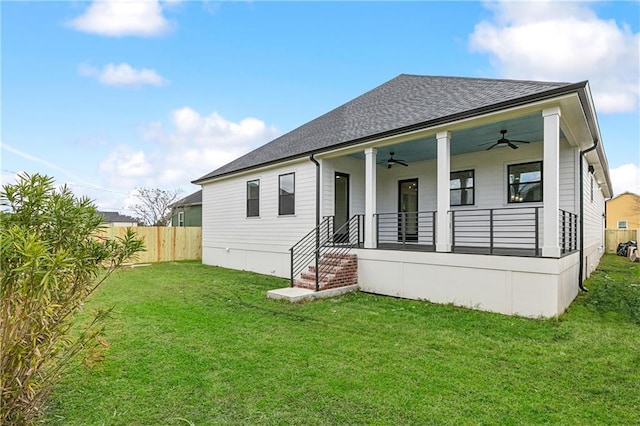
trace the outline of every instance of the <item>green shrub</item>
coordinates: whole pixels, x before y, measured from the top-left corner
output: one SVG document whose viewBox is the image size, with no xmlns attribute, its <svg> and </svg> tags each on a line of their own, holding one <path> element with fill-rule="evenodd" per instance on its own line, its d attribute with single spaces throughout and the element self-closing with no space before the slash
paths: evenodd
<svg viewBox="0 0 640 426">
<path fill-rule="evenodd" d="M 3 186 L 0 196 L 4 205 L 11 209 L 7 212 L 0 212 L 0 329 L 0 424 L 28 424 L 33 422 L 41 411 L 51 386 L 73 359 L 81 353 L 88 354 L 96 345 L 99 331 L 96 326 L 107 312 L 98 312 L 88 326 L 77 335 L 72 336 L 70 330 L 72 315 L 82 307 L 84 301 L 114 269 L 143 249 L 142 243 L 130 229 L 124 238 L 113 240 L 99 239 L 96 234 L 101 225 L 102 219 L 89 199 L 75 197 L 67 187 L 56 189 L 52 178 L 36 174 L 32 176 L 25 174 L 19 176 L 16 184 Z"/>
</svg>

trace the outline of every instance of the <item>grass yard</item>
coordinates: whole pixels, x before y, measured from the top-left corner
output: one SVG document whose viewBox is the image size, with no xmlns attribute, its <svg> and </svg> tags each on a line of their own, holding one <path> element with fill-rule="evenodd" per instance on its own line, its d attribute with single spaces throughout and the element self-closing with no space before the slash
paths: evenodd
<svg viewBox="0 0 640 426">
<path fill-rule="evenodd" d="M 580 296 L 565 315 L 556 320 L 533 320 L 361 293 L 297 305 L 265 299 L 267 290 L 287 285 L 287 280 L 206 266 L 192 262 L 168 263 L 118 271 L 87 304 L 87 310 L 115 306 L 104 333 L 109 344 L 104 360 L 89 368 L 79 365 L 54 390 L 45 423 L 57 425 L 356 424 L 640 424 L 640 265 L 612 255 L 603 257 L 602 268 L 586 284 L 591 291 Z"/>
</svg>

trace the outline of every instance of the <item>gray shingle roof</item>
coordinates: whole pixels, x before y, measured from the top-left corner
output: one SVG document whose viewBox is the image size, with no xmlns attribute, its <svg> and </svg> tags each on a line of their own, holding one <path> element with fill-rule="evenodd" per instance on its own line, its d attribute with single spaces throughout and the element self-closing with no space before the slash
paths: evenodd
<svg viewBox="0 0 640 426">
<path fill-rule="evenodd" d="M 409 130 L 413 127 L 432 125 L 478 114 L 494 107 L 505 107 L 545 96 L 575 86 L 569 83 L 563 83 L 452 77 L 425 76 L 402 74 L 397 77 L 325 114 L 262 146 L 202 177 L 192 182 L 198 183 L 207 179 L 240 171 L 290 158 L 294 158 L 340 145 L 346 145 L 389 133 Z"/>
<path fill-rule="evenodd" d="M 193 205 L 202 204 L 202 190 L 199 190 L 185 197 L 170 205 L 171 208 L 182 206 L 186 206 Z"/>
<path fill-rule="evenodd" d="M 103 216 L 103 223 L 138 223 L 137 219 L 121 214 L 117 212 L 97 211 L 97 213 Z"/>
</svg>

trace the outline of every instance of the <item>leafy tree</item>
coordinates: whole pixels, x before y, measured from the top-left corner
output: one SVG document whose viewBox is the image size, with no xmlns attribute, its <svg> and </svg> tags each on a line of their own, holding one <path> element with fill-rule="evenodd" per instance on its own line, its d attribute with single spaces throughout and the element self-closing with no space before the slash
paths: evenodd
<svg viewBox="0 0 640 426">
<path fill-rule="evenodd" d="M 70 331 L 72 316 L 82 307 L 85 300 L 122 263 L 143 249 L 143 244 L 130 229 L 123 238 L 112 240 L 100 239 L 97 234 L 103 219 L 89 199 L 75 197 L 67 187 L 55 189 L 52 178 L 46 176 L 21 174 L 15 184 L 2 186 L 0 198 L 9 208 L 9 212 L 0 212 L 0 424 L 28 424 L 34 422 L 44 405 L 52 384 L 80 354 L 90 355 L 92 350 L 97 350 L 99 329 L 97 325 L 107 312 L 99 311 L 87 327 L 72 335 Z"/>
<path fill-rule="evenodd" d="M 137 197 L 139 202 L 128 208 L 134 212 L 134 216 L 142 223 L 148 226 L 167 226 L 171 218 L 171 204 L 175 202 L 178 196 L 181 192 L 180 190 L 164 190 L 156 188 L 137 188 Z"/>
</svg>

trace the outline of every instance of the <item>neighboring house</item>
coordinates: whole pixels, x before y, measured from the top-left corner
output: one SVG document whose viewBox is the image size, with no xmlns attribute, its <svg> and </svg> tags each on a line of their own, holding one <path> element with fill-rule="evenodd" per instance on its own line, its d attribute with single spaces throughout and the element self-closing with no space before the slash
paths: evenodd
<svg viewBox="0 0 640 426">
<path fill-rule="evenodd" d="M 361 291 L 445 303 L 510 314 L 549 317 L 561 314 L 576 296 L 583 280 L 595 269 L 603 252 L 604 200 L 611 197 L 611 181 L 588 82 L 562 83 L 407 75 L 403 74 L 194 181 L 203 189 L 203 263 L 291 278 L 293 286 L 328 288 L 345 277 L 346 272 L 318 273 L 319 282 L 315 283 L 315 257 L 318 253 L 320 270 L 330 264 L 348 264 L 355 254 L 358 263 L 347 267 L 349 274 L 354 273 Z"/>
<path fill-rule="evenodd" d="M 97 213 L 103 216 L 103 223 L 109 226 L 120 227 L 133 227 L 138 226 L 137 219 L 121 214 L 117 212 L 108 212 L 98 211 Z"/>
<path fill-rule="evenodd" d="M 176 226 L 183 227 L 187 226 L 200 227 L 202 226 L 202 190 L 199 190 L 170 205 L 171 211 L 171 222 L 172 226 Z"/>
<path fill-rule="evenodd" d="M 626 192 L 611 199 L 606 202 L 606 229 L 640 229 L 640 195 L 629 192 Z"/>
</svg>

